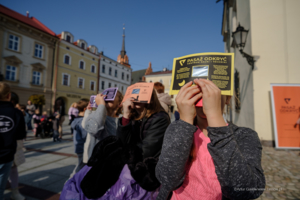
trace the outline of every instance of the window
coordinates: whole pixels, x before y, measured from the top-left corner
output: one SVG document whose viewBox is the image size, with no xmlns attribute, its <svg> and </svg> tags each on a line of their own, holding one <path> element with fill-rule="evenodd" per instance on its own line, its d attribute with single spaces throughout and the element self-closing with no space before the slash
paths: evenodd
<svg viewBox="0 0 300 200">
<path fill-rule="evenodd" d="M 95 81 L 90 81 L 90 90 L 93 90 L 94 92 L 95 88 Z"/>
<path fill-rule="evenodd" d="M 111 75 L 112 71 L 111 66 L 109 69 L 109 75 Z"/>
<path fill-rule="evenodd" d="M 78 88 L 79 88 L 83 89 L 84 87 L 84 79 L 82 78 L 78 78 Z"/>
<path fill-rule="evenodd" d="M 94 73 L 95 73 L 95 66 L 93 64 L 91 67 L 91 72 Z"/>
<path fill-rule="evenodd" d="M 84 61 L 80 61 L 79 63 L 79 67 L 80 69 L 84 69 L 84 63 L 85 65 Z"/>
<path fill-rule="evenodd" d="M 163 80 L 161 78 L 159 82 L 163 84 Z"/>
<path fill-rule="evenodd" d="M 124 72 L 122 72 L 122 80 L 124 80 Z"/>
<path fill-rule="evenodd" d="M 69 42 L 71 42 L 71 38 L 68 34 L 66 37 L 66 41 Z"/>
<path fill-rule="evenodd" d="M 115 87 L 117 87 L 117 84 L 115 84 Z"/>
<path fill-rule="evenodd" d="M 127 81 L 129 81 L 129 75 L 127 73 Z"/>
<path fill-rule="evenodd" d="M 35 44 L 35 51 L 34 56 L 40 58 L 44 57 L 43 56 L 43 46 L 38 44 Z"/>
<path fill-rule="evenodd" d="M 123 89 L 124 89 L 122 85 L 121 90 L 123 93 Z"/>
<path fill-rule="evenodd" d="M 101 83 L 101 89 L 104 90 L 105 86 L 105 82 L 103 80 Z"/>
<path fill-rule="evenodd" d="M 69 86 L 70 80 L 70 75 L 63 73 L 63 77 L 61 78 L 63 78 L 62 83 L 63 85 L 68 86 Z"/>
<path fill-rule="evenodd" d="M 41 73 L 36 71 L 33 71 L 32 82 L 32 84 L 36 85 L 40 85 L 41 75 Z"/>
<path fill-rule="evenodd" d="M 117 70 L 115 70 L 115 77 L 117 77 Z"/>
<path fill-rule="evenodd" d="M 9 41 L 8 48 L 12 50 L 18 51 L 19 49 L 19 44 L 20 38 L 14 35 L 9 35 Z"/>
<path fill-rule="evenodd" d="M 85 49 L 85 44 L 83 43 L 81 43 L 81 48 Z"/>
<path fill-rule="evenodd" d="M 109 83 L 108 85 L 109 89 L 111 87 L 111 83 Z"/>
<path fill-rule="evenodd" d="M 102 73 L 105 73 L 105 65 L 102 65 Z"/>
<path fill-rule="evenodd" d="M 9 64 L 6 68 L 6 74 L 5 78 L 6 80 L 15 81 L 16 79 L 16 67 L 13 66 L 9 66 Z"/>
<path fill-rule="evenodd" d="M 70 63 L 70 56 L 69 55 L 65 55 L 64 58 L 64 63 L 70 65 L 71 61 Z"/>
<path fill-rule="evenodd" d="M 152 83 L 152 80 L 148 81 L 151 83 Z"/>
</svg>

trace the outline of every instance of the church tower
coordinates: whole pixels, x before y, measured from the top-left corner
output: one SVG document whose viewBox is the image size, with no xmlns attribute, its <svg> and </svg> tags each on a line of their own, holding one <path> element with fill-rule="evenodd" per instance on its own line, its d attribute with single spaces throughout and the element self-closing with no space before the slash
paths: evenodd
<svg viewBox="0 0 300 200">
<path fill-rule="evenodd" d="M 117 62 L 126 66 L 130 68 L 132 66 L 129 64 L 129 60 L 127 54 L 126 56 L 125 45 L 125 25 L 123 28 L 123 36 L 122 34 L 123 38 L 122 47 L 120 54 L 118 55 Z"/>
</svg>

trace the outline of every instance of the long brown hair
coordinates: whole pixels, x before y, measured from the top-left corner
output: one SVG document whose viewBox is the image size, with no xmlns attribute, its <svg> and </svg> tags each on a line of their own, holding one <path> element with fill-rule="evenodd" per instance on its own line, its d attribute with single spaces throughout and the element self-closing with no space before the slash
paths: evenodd
<svg viewBox="0 0 300 200">
<path fill-rule="evenodd" d="M 145 117 L 148 118 L 152 115 L 154 114 L 162 111 L 165 112 L 165 111 L 161 105 L 159 101 L 155 90 L 153 89 L 150 102 L 149 104 L 146 104 L 144 109 L 141 113 L 140 116 L 133 108 L 133 111 L 131 117 L 132 119 L 136 120 L 140 120 Z"/>
<path fill-rule="evenodd" d="M 123 98 L 123 94 L 118 90 L 115 99 L 116 97 L 118 101 L 118 105 L 120 105 L 121 101 L 122 103 Z M 115 114 L 116 112 L 116 116 L 120 116 L 118 115 L 122 114 L 122 108 L 123 110 L 122 106 L 119 106 L 120 107 L 116 110 Z"/>
</svg>

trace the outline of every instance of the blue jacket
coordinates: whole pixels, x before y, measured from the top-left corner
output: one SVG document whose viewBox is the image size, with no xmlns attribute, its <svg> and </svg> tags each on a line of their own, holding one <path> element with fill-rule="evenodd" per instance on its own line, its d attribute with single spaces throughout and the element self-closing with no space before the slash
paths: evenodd
<svg viewBox="0 0 300 200">
<path fill-rule="evenodd" d="M 82 125 L 81 125 L 83 118 L 82 116 L 79 116 L 75 118 L 71 125 L 71 126 L 74 130 L 73 135 L 73 140 L 75 148 L 75 153 L 78 154 L 82 154 L 84 150 L 84 144 L 86 140 L 87 132 L 87 131 L 83 129 Z"/>
</svg>

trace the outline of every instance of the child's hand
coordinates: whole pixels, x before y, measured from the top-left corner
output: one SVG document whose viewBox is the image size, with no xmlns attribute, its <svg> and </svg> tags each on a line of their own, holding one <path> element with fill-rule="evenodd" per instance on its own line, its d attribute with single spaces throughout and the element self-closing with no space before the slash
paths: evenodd
<svg viewBox="0 0 300 200">
<path fill-rule="evenodd" d="M 87 107 L 88 110 L 92 110 L 91 104 L 89 103 Z"/>
<path fill-rule="evenodd" d="M 188 123 L 193 124 L 193 121 L 196 115 L 196 111 L 195 104 L 202 96 L 202 94 L 200 88 L 197 86 L 190 86 L 192 85 L 192 81 L 190 81 L 181 88 L 175 100 L 180 114 L 180 119 Z"/>
<path fill-rule="evenodd" d="M 95 99 L 95 101 L 98 107 L 100 105 L 105 105 L 105 103 L 104 99 L 106 95 L 100 94 L 98 94 Z"/>
<path fill-rule="evenodd" d="M 203 101 L 203 111 L 207 118 L 209 126 L 214 127 L 226 126 L 226 124 L 224 120 L 222 115 L 221 104 L 221 91 L 212 81 L 203 79 L 195 79 L 194 82 L 198 85 L 199 85 L 202 91 L 203 95 L 202 99 Z"/>
<path fill-rule="evenodd" d="M 134 102 L 133 104 L 134 99 L 133 98 L 129 98 L 124 101 L 122 107 L 123 105 L 123 117 L 127 119 L 129 119 L 129 116 L 132 108 L 133 110 L 134 106 Z"/>
</svg>

